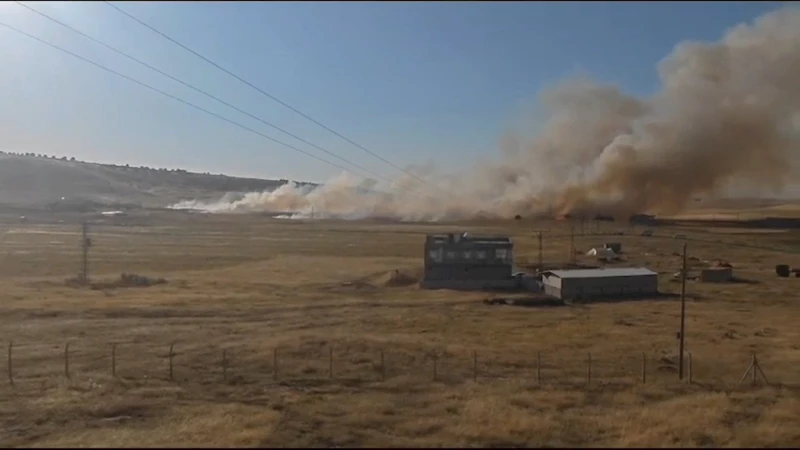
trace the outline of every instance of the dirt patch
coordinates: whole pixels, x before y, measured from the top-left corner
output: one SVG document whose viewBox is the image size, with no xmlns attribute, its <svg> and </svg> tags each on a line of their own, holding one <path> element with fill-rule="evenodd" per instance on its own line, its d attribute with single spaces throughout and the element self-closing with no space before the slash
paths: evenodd
<svg viewBox="0 0 800 450">
<path fill-rule="evenodd" d="M 375 281 L 377 285 L 388 287 L 406 287 L 418 284 L 422 277 L 422 270 L 397 270 L 391 271 L 381 276 Z"/>
<path fill-rule="evenodd" d="M 148 287 L 159 285 L 166 284 L 167 280 L 163 278 L 155 278 L 134 274 L 130 274 L 122 273 L 118 279 L 110 281 L 101 281 L 88 283 L 88 287 L 93 290 L 105 290 L 121 288 Z M 79 277 L 66 279 L 66 285 L 72 287 L 86 287 L 87 283 L 83 282 Z"/>
<path fill-rule="evenodd" d="M 767 234 L 782 233 L 786 233 L 790 231 L 789 229 L 770 229 L 748 228 L 721 228 L 708 228 L 707 231 L 711 233 L 718 234 L 738 234 L 742 235 L 751 234 Z"/>
<path fill-rule="evenodd" d="M 351 289 L 359 291 L 373 291 L 378 289 L 378 287 L 374 285 L 360 280 L 354 281 L 346 281 L 334 286 L 330 286 L 327 290 L 333 291 L 337 291 L 343 288 Z"/>
<path fill-rule="evenodd" d="M 556 307 L 565 306 L 564 300 L 556 299 L 543 295 L 539 296 L 535 296 L 517 297 L 512 298 L 494 297 L 488 298 L 483 300 L 484 304 L 493 305 L 508 305 L 528 307 Z"/>
<path fill-rule="evenodd" d="M 384 288 L 395 288 L 417 286 L 422 277 L 422 269 L 397 269 L 395 270 L 378 272 L 355 280 L 341 282 L 333 285 L 326 284 L 321 289 L 328 292 L 336 292 L 357 291 L 362 293 L 379 291 Z"/>
</svg>

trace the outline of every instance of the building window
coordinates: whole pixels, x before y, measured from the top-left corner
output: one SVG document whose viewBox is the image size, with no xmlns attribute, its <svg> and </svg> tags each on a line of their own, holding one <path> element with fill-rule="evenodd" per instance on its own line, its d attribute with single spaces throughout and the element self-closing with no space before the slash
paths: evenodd
<svg viewBox="0 0 800 450">
<path fill-rule="evenodd" d="M 429 252 L 429 256 L 430 260 L 437 263 L 441 263 L 443 259 L 443 251 L 440 247 L 439 249 L 430 250 Z"/>
<path fill-rule="evenodd" d="M 464 260 L 468 260 L 472 259 L 472 251 L 468 250 L 464 250 L 462 254 Z"/>
<path fill-rule="evenodd" d="M 487 252 L 484 250 L 476 250 L 475 253 L 475 258 L 481 260 L 485 260 L 487 257 Z"/>
<path fill-rule="evenodd" d="M 499 249 L 495 249 L 495 259 L 499 261 L 506 262 L 508 257 L 509 253 L 507 249 L 503 249 L 497 248 Z"/>
<path fill-rule="evenodd" d="M 455 251 L 448 251 L 446 254 L 446 259 L 449 261 L 454 261 L 458 260 L 458 253 Z"/>
</svg>

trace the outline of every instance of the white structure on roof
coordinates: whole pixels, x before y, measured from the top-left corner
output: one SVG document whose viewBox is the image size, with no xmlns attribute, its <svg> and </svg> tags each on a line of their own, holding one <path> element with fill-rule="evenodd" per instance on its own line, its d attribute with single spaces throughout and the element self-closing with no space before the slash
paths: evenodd
<svg viewBox="0 0 800 450">
<path fill-rule="evenodd" d="M 617 254 L 610 248 L 593 248 L 587 252 L 587 256 L 596 256 L 600 259 L 608 260 L 609 261 L 617 258 Z"/>
<path fill-rule="evenodd" d="M 551 296 L 562 299 L 579 299 L 605 297 L 644 296 L 656 294 L 658 290 L 658 274 L 646 268 L 605 268 L 603 269 L 554 270 L 542 272 L 544 292 Z"/>
</svg>

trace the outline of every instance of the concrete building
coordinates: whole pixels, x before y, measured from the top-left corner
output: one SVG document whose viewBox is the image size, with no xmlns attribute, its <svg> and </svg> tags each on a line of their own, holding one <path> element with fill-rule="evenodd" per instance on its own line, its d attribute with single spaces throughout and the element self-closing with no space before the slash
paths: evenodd
<svg viewBox="0 0 800 450">
<path fill-rule="evenodd" d="M 426 235 L 425 250 L 424 277 L 419 286 L 428 289 L 445 289 L 468 290 L 493 289 L 512 289 L 518 287 L 520 280 L 513 276 L 513 243 L 509 237 L 473 237 L 466 233 L 452 234 L 444 235 Z"/>
<path fill-rule="evenodd" d="M 556 270 L 542 272 L 544 293 L 553 297 L 565 300 L 610 297 L 641 296 L 652 295 L 658 293 L 658 274 L 646 268 L 606 268 L 602 269 Z"/>
</svg>

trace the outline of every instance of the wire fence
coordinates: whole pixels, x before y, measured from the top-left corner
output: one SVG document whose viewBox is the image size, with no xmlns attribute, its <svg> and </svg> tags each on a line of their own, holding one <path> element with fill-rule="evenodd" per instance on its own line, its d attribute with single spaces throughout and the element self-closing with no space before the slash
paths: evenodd
<svg viewBox="0 0 800 450">
<path fill-rule="evenodd" d="M 690 383 L 713 385 L 737 383 L 757 385 L 775 383 L 764 372 L 757 355 L 751 355 L 733 367 L 731 358 L 726 369 L 718 359 L 685 354 L 682 378 L 678 358 L 645 353 L 612 355 L 595 353 L 534 352 L 529 354 L 467 350 L 402 351 L 390 346 L 383 348 L 321 344 L 274 348 L 269 351 L 244 348 L 206 348 L 171 344 L 115 343 L 100 345 L 84 343 L 67 343 L 59 345 L 18 344 L 10 341 L 7 346 L 7 382 L 11 386 L 60 378 L 90 377 L 95 378 L 109 377 L 131 380 L 241 384 L 270 382 L 335 381 L 385 382 L 394 378 L 408 378 L 454 384 L 478 380 L 525 379 L 548 385 L 628 385 L 684 381 Z"/>
<path fill-rule="evenodd" d="M 75 341 L 51 345 L 15 342 L 8 344 L 7 367 L 8 386 L 60 377 L 105 376 L 128 379 L 242 383 L 302 380 L 354 380 L 376 382 L 408 377 L 451 383 L 489 379 L 528 379 L 544 384 L 652 383 L 679 380 L 679 362 L 676 358 L 647 352 L 615 355 L 605 353 L 541 351 L 525 352 L 459 349 L 435 350 L 403 349 L 393 345 L 376 346 L 327 344 L 290 346 L 268 349 L 251 346 L 222 347 L 214 345 L 204 347 L 193 343 L 149 343 L 137 342 L 98 343 Z M 217 231 L 176 234 L 172 229 L 127 228 L 106 226 L 97 231 L 89 267 L 102 267 L 105 272 L 127 272 L 158 265 L 186 268 L 187 260 L 201 268 L 206 264 L 226 264 L 229 260 L 239 262 L 248 248 L 254 261 L 264 254 L 290 248 L 294 254 L 313 253 L 330 254 L 364 250 L 341 246 L 343 241 L 320 238 L 320 229 L 310 229 L 300 233 L 294 228 L 275 231 L 267 241 L 260 236 L 221 245 L 200 246 L 218 238 Z M 54 225 L 50 234 L 14 233 L 3 236 L 10 260 L 3 270 L 9 273 L 63 274 L 81 254 L 74 241 L 80 238 L 80 229 Z M 766 383 L 767 379 L 756 355 L 704 355 L 688 353 L 684 361 L 684 380 L 706 384 L 751 382 Z M 368 249 L 381 255 L 396 247 L 407 252 L 407 242 L 386 236 Z M 764 365 L 782 376 L 790 372 L 783 361 L 772 361 L 764 354 Z M 651 237 L 673 238 L 670 234 L 654 232 L 650 237 L 626 235 L 643 241 Z M 570 238 L 566 235 L 550 234 L 548 238 Z M 594 236 L 619 234 L 597 231 Z M 353 233 L 331 227 L 330 231 Z M 686 240 L 713 243 L 698 239 Z M 197 247 L 204 252 L 195 254 Z M 739 245 L 714 241 L 726 245 Z"/>
</svg>

